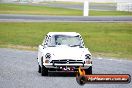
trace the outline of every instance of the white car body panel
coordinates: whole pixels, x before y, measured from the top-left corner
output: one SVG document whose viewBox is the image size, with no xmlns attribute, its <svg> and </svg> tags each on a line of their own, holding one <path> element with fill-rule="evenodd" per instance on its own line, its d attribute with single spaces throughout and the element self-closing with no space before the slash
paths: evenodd
<svg viewBox="0 0 132 88">
<path fill-rule="evenodd" d="M 88 49 L 82 48 L 81 49 L 77 47 L 74 48 L 73 46 L 73 48 L 69 47 L 50 47 L 43 50 L 44 54 L 43 52 L 44 55 L 46 50 L 47 53 L 51 53 L 52 57 L 51 56 L 51 60 L 55 60 L 56 58 L 56 60 L 65 59 L 75 59 L 73 60 L 82 59 L 80 58 L 84 59 L 85 58 L 81 55 L 83 55 L 87 52 L 89 54 L 91 53 L 86 50 Z"/>
</svg>

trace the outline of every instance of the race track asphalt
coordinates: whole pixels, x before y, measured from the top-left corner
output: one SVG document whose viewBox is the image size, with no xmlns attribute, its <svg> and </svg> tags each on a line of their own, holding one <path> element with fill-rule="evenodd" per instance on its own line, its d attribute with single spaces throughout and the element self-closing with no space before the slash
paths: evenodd
<svg viewBox="0 0 132 88">
<path fill-rule="evenodd" d="M 27 15 L 15 14 L 17 15 L 13 14 L 0 14 L 0 22 L 132 22 L 132 16 L 84 16 L 86 17 L 82 16 L 52 16 L 36 15 Z"/>
<path fill-rule="evenodd" d="M 43 77 L 37 71 L 38 68 L 37 63 L 37 51 L 30 51 L 18 50 L 14 49 L 0 48 L 0 88 L 132 88 L 132 82 L 128 84 L 85 84 L 84 86 L 80 86 L 76 81 L 75 75 L 69 74 L 71 75 L 67 74 L 63 75 L 63 73 L 50 73 L 49 76 Z M 93 73 L 96 74 L 128 74 L 132 75 L 132 71 L 131 69 L 132 65 L 132 61 L 115 59 L 109 58 L 94 57 L 93 60 Z"/>
</svg>

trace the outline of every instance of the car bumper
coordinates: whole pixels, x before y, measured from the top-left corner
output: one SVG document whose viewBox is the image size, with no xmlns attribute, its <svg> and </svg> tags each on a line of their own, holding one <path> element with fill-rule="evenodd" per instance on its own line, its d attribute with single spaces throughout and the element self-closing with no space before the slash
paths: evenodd
<svg viewBox="0 0 132 88">
<path fill-rule="evenodd" d="M 61 67 L 65 67 L 63 66 L 68 67 L 81 67 L 81 69 L 86 69 L 90 67 L 91 66 L 93 65 L 91 64 L 57 64 L 47 63 L 42 64 L 47 68 L 52 68 L 59 69 Z"/>
</svg>

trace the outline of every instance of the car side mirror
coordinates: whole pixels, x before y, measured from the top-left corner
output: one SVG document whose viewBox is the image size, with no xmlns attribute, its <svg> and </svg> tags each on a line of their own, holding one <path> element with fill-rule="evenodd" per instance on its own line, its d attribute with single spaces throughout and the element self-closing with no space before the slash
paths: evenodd
<svg viewBox="0 0 132 88">
<path fill-rule="evenodd" d="M 44 50 L 44 45 L 43 44 L 41 45 L 43 48 Z"/>
<path fill-rule="evenodd" d="M 43 49 L 47 47 L 47 43 L 43 45 Z"/>
<path fill-rule="evenodd" d="M 45 42 L 44 46 L 48 45 L 46 44 Z"/>
</svg>

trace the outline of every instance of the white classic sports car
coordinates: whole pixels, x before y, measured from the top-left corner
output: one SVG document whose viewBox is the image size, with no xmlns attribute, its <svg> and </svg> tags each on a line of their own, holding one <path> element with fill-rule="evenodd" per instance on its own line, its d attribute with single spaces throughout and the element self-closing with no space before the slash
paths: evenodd
<svg viewBox="0 0 132 88">
<path fill-rule="evenodd" d="M 46 36 L 42 44 L 40 46 L 39 44 L 38 53 L 38 71 L 43 76 L 47 76 L 48 74 L 48 72 L 53 71 L 70 72 L 77 72 L 79 67 L 84 70 L 86 74 L 92 74 L 92 61 L 91 54 L 88 49 L 89 48 L 85 48 L 83 40 L 80 34 L 75 32 L 49 32 Z"/>
</svg>

